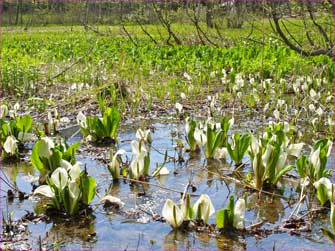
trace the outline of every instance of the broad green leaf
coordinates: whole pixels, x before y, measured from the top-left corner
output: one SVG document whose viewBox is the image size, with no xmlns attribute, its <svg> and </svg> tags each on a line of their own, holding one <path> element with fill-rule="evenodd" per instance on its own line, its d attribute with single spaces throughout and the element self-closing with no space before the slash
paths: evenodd
<svg viewBox="0 0 335 251">
<path fill-rule="evenodd" d="M 16 118 L 16 125 L 19 131 L 24 132 L 29 132 L 31 130 L 32 126 L 32 116 L 30 115 L 23 115 L 25 116 L 17 117 Z"/>
<path fill-rule="evenodd" d="M 31 153 L 30 159 L 31 161 L 33 166 L 39 171 L 40 171 L 45 168 L 44 167 L 44 166 L 39 156 L 39 148 L 41 143 L 40 142 L 39 140 L 38 142 L 36 142 L 32 150 L 32 155 Z"/>
<path fill-rule="evenodd" d="M 82 198 L 82 202 L 87 205 L 89 205 L 93 198 L 94 198 L 96 190 L 96 183 L 95 179 L 89 176 L 82 176 L 81 181 Z"/>
</svg>

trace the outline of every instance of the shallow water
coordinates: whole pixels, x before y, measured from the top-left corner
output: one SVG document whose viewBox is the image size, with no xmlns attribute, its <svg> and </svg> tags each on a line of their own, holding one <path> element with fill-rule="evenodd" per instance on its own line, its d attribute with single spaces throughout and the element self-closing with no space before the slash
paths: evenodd
<svg viewBox="0 0 335 251">
<path fill-rule="evenodd" d="M 205 193 L 210 196 L 216 210 L 225 207 L 229 194 L 234 194 L 235 198 L 243 196 L 245 190 L 233 182 L 220 180 L 213 173 L 219 173 L 230 174 L 233 169 L 228 158 L 226 162 L 213 161 L 209 163 L 205 163 L 202 155 L 191 159 L 187 153 L 183 155 L 187 163 L 179 164 L 170 161 L 165 165 L 170 171 L 170 175 L 149 180 L 154 185 L 139 185 L 131 186 L 127 183 L 122 182 L 114 184 L 105 165 L 80 152 L 77 159 L 85 164 L 90 175 L 97 179 L 97 190 L 102 196 L 107 190 L 111 194 L 120 198 L 126 204 L 122 211 L 106 211 L 101 204 L 93 213 L 94 220 L 87 222 L 79 220 L 67 221 L 56 219 L 50 222 L 29 223 L 28 227 L 30 233 L 26 242 L 33 249 L 38 249 L 40 237 L 44 248 L 55 249 L 54 242 L 60 249 L 73 250 L 83 249 L 110 250 L 184 249 L 201 249 L 268 250 L 272 249 L 281 250 L 331 250 L 335 246 L 322 235 L 320 228 L 322 226 L 329 228 L 329 214 L 320 214 L 313 222 L 312 231 L 295 235 L 291 235 L 287 233 L 271 234 L 266 237 L 254 236 L 243 236 L 235 233 L 215 236 L 206 233 L 186 232 L 181 230 L 173 231 L 169 224 L 152 221 L 151 213 L 160 214 L 164 203 L 167 198 L 177 201 L 181 198 L 179 193 L 163 189 L 158 186 L 183 191 L 190 178 L 197 189 L 194 193 L 198 195 Z M 259 222 L 266 221 L 262 228 L 271 229 L 283 220 L 288 218 L 295 204 L 290 205 L 282 198 L 263 195 L 260 202 L 257 198 L 257 193 L 248 192 L 246 220 L 246 226 Z M 176 124 L 168 124 L 153 122 L 155 131 L 152 135 L 153 140 L 151 152 L 151 169 L 153 170 L 156 162 L 161 163 L 164 157 L 161 153 L 168 149 L 168 156 L 175 156 L 174 146 L 177 142 L 171 135 L 171 131 L 182 131 L 182 127 Z M 26 163 L 20 163 L 13 165 L 7 165 L 3 163 L 3 172 L 12 180 L 16 180 L 16 184 L 21 191 L 29 193 L 33 190 L 29 181 L 30 175 L 39 175 L 34 169 Z M 1 200 L 1 206 L 5 215 L 9 212 L 14 212 L 14 219 L 19 219 L 25 214 L 26 210 L 39 212 L 45 202 L 33 197 L 21 202 L 17 199 L 7 203 L 6 197 L 2 191 Z M 127 156 L 131 158 L 130 140 L 135 139 L 136 129 L 144 123 L 140 123 L 124 125 L 119 136 L 120 140 L 119 147 L 127 151 Z M 284 196 L 298 198 L 299 194 L 295 181 L 286 180 L 282 182 Z M 334 154 L 328 162 L 328 167 L 332 168 L 334 164 Z M 8 187 L 3 181 L 1 185 L 2 190 L 7 191 Z M 73 142 L 80 139 L 80 133 L 69 141 Z M 251 167 L 247 164 L 241 172 L 246 173 Z M 215 223 L 215 215 L 210 217 L 209 223 Z M 305 202 L 301 207 L 301 212 L 307 208 Z M 95 198 L 92 204 L 97 204 L 99 199 Z M 243 130 L 244 125 L 242 121 L 239 128 Z M 193 203 L 198 197 L 192 197 Z M 130 215 L 131 212 L 138 212 L 134 215 Z M 108 148 L 102 151 L 110 152 Z M 127 217 L 123 211 L 128 211 Z M 314 197 L 308 200 L 315 201 Z M 145 191 L 145 195 L 140 194 Z"/>
</svg>

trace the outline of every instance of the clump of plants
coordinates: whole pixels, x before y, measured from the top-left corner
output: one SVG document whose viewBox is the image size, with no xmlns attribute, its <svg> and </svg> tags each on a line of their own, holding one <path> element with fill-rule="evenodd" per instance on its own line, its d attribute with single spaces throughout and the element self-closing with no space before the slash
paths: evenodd
<svg viewBox="0 0 335 251">
<path fill-rule="evenodd" d="M 246 207 L 245 199 L 240 198 L 235 203 L 234 198 L 234 197 L 235 196 L 231 195 L 228 203 L 226 207 L 227 208 L 221 209 L 219 210 L 216 215 L 216 220 L 217 228 L 222 229 L 243 229 L 244 227 L 244 222 Z"/>
<path fill-rule="evenodd" d="M 218 159 L 223 158 L 227 155 L 228 135 L 228 131 L 233 123 L 233 119 L 230 119 L 226 116 L 224 116 L 219 123 L 213 123 L 212 119 L 208 119 L 204 125 L 195 121 L 195 120 L 191 118 L 187 118 L 185 126 L 186 136 L 186 141 L 190 147 L 189 151 L 194 152 L 200 151 L 200 147 L 205 147 L 205 155 L 206 159 L 210 159 L 214 158 Z"/>
<path fill-rule="evenodd" d="M 61 139 L 59 142 L 55 142 L 52 138 L 47 137 L 43 137 L 36 142 L 32 150 L 32 153 L 30 159 L 33 165 L 40 173 L 41 182 L 45 181 L 46 177 L 52 173 L 66 161 L 74 165 L 76 161 L 75 156 L 77 150 L 81 142 L 77 142 L 71 145 L 69 145 Z"/>
<path fill-rule="evenodd" d="M 119 111 L 116 107 L 109 107 L 104 110 L 102 118 L 96 116 L 86 116 L 80 111 L 77 117 L 77 121 L 80 127 L 82 133 L 85 138 L 87 137 L 91 140 L 98 143 L 115 143 L 117 138 L 117 132 L 121 118 Z"/>
<path fill-rule="evenodd" d="M 285 130 L 284 126 L 280 125 L 281 123 L 276 125 L 270 124 L 265 134 L 257 138 L 252 135 L 251 138 L 251 142 L 248 153 L 249 154 L 253 171 L 253 176 L 251 179 L 251 185 L 258 189 L 262 189 L 263 187 L 276 186 L 283 175 L 294 169 L 294 165 L 286 165 L 288 155 L 299 157 L 304 144 L 303 143 L 293 144 L 289 145 L 289 141 L 287 135 L 288 130 Z"/>
<path fill-rule="evenodd" d="M 48 198 L 52 200 L 47 206 L 49 210 L 56 210 L 57 213 L 64 212 L 66 215 L 71 216 L 77 215 L 79 211 L 87 208 L 95 195 L 96 187 L 96 183 L 95 179 L 87 174 L 86 170 L 82 171 L 80 169 L 80 164 L 81 163 L 77 162 L 73 165 L 66 161 L 62 161 L 61 166 L 56 169 L 52 172 L 51 176 L 47 178 L 46 183 L 48 184 L 39 186 L 34 192 L 35 195 L 39 194 Z"/>
<path fill-rule="evenodd" d="M 322 139 L 317 141 L 312 148 L 311 152 L 309 156 L 303 155 L 298 158 L 296 162 L 296 168 L 301 178 L 307 177 L 312 183 L 322 178 L 322 177 L 326 177 L 331 174 L 331 170 L 326 168 L 327 160 L 331 153 L 332 147 L 333 144 L 331 140 L 326 139 Z"/>
<path fill-rule="evenodd" d="M 210 197 L 206 194 L 202 194 L 199 198 L 192 207 L 190 203 L 190 198 L 189 193 L 182 202 L 176 205 L 171 199 L 167 199 L 164 205 L 162 210 L 162 214 L 165 219 L 173 228 L 177 228 L 181 227 L 183 223 L 189 221 L 193 220 L 193 219 L 199 223 L 200 221 L 206 225 L 210 216 L 215 213 L 215 209 L 211 201 Z"/>
<path fill-rule="evenodd" d="M 23 150 L 25 141 L 29 141 L 34 139 L 34 135 L 32 132 L 32 116 L 28 114 L 28 115 L 17 116 L 17 111 L 19 108 L 18 104 L 16 104 L 13 110 L 8 111 L 8 107 L 5 105 L 1 105 L 0 129 L 1 129 L 0 134 L 0 143 L 3 149 L 2 154 L 3 158 L 19 158 L 19 152 Z M 10 115 L 8 119 L 7 118 L 8 112 Z"/>
<path fill-rule="evenodd" d="M 335 208 L 334 195 L 335 185 L 331 183 L 331 182 L 328 178 L 322 177 L 312 185 L 317 189 L 317 196 L 321 204 L 321 205 L 325 205 L 328 201 L 330 204 L 330 218 L 331 230 L 325 228 L 321 228 L 323 234 L 327 236 L 330 240 L 335 241 Z"/>
</svg>

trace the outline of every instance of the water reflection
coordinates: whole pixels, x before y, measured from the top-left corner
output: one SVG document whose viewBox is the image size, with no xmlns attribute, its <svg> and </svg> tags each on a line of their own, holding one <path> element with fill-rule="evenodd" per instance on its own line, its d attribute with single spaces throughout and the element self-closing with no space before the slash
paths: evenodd
<svg viewBox="0 0 335 251">
<path fill-rule="evenodd" d="M 165 237 L 163 243 L 163 249 L 165 250 L 169 250 L 188 249 L 192 248 L 192 242 L 190 238 L 189 237 L 190 234 L 182 230 L 177 229 L 169 232 Z"/>
<path fill-rule="evenodd" d="M 252 193 L 248 198 L 247 208 L 252 208 L 254 212 L 254 216 L 255 216 L 257 220 L 265 220 L 273 224 L 277 222 L 279 220 L 284 217 L 285 213 L 284 206 L 280 198 L 263 194 L 262 195 L 261 199 L 258 198 L 258 193 Z"/>
<path fill-rule="evenodd" d="M 61 219 L 55 220 L 50 230 L 45 237 L 44 241 L 54 243 L 52 242 L 63 243 L 73 243 L 80 244 L 80 246 L 85 246 L 85 249 L 93 249 L 97 240 L 97 234 L 95 228 L 95 222 L 93 216 L 88 216 L 80 219 L 67 220 Z"/>
<path fill-rule="evenodd" d="M 225 234 L 221 234 L 216 237 L 216 241 L 217 249 L 220 250 L 246 250 L 246 241 L 237 235 L 233 233 L 223 233 Z"/>
</svg>

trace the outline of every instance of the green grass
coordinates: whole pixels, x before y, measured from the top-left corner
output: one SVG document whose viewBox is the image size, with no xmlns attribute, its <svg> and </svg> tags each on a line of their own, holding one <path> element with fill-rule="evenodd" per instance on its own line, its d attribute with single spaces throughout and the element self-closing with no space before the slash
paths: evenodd
<svg viewBox="0 0 335 251">
<path fill-rule="evenodd" d="M 213 91 L 221 89 L 230 92 L 221 94 L 226 97 L 230 97 L 231 88 L 236 74 L 241 73 L 247 78 L 254 77 L 259 85 L 263 79 L 271 78 L 276 84 L 282 78 L 290 82 L 300 76 L 310 76 L 314 78 L 326 78 L 329 83 L 333 83 L 333 75 L 334 63 L 328 56 L 304 57 L 289 49 L 277 40 L 266 38 L 264 46 L 256 42 L 240 40 L 249 31 L 247 28 L 226 30 L 225 34 L 233 41 L 229 47 L 217 47 L 206 45 L 195 45 L 191 43 L 193 33 L 191 26 L 176 24 L 172 28 L 182 37 L 189 37 L 189 45 L 172 46 L 156 45 L 145 35 L 138 26 L 127 26 L 128 31 L 132 34 L 136 34 L 136 46 L 123 34 L 119 27 L 109 27 L 111 36 L 99 36 L 93 32 L 86 32 L 81 26 L 74 26 L 72 30 L 70 26 L 33 27 L 26 31 L 6 32 L 6 27 L 3 34 L 2 65 L 2 79 L 1 84 L 6 95 L 21 96 L 25 98 L 43 93 L 38 83 L 47 83 L 51 85 L 59 85 L 67 89 L 72 83 L 83 83 L 99 89 L 103 87 L 124 82 L 131 88 L 131 97 L 135 110 L 144 94 L 146 100 L 159 100 L 172 103 L 176 101 L 180 92 L 184 92 L 189 95 L 204 97 Z M 230 72 L 228 86 L 224 86 L 221 81 L 222 75 L 222 68 Z M 55 79 L 50 79 L 77 60 L 83 57 L 78 63 Z M 159 26 L 149 25 L 145 27 L 156 37 L 159 36 L 157 30 Z M 259 40 L 264 38 L 259 31 L 255 33 L 254 38 Z M 193 79 L 189 82 L 183 75 L 186 71 Z M 248 105 L 255 103 L 251 100 L 244 100 Z M 99 30 L 104 32 L 108 28 L 100 26 Z M 189 91 L 190 84 L 194 90 Z M 330 84 L 326 89 L 331 89 Z"/>
</svg>

